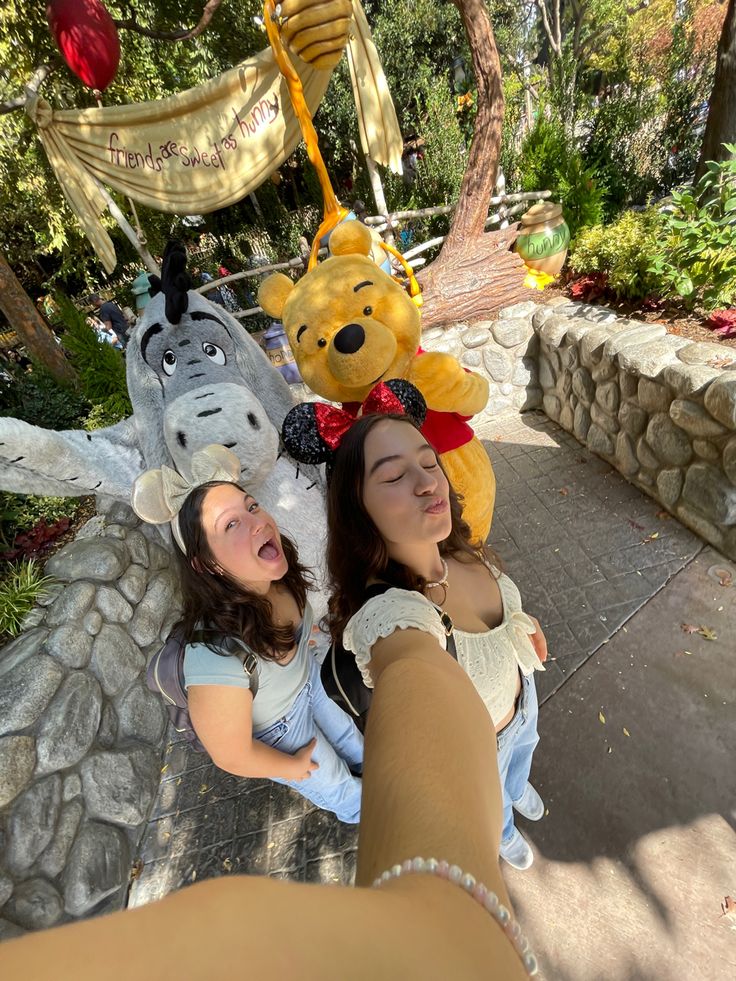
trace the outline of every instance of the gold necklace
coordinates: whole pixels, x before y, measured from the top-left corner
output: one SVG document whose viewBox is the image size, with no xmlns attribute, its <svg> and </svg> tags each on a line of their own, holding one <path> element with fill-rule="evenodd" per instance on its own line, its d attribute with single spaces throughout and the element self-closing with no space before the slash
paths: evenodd
<svg viewBox="0 0 736 981">
<path fill-rule="evenodd" d="M 427 582 L 425 586 L 426 589 L 442 586 L 446 589 L 448 584 L 448 566 L 446 561 L 442 558 L 441 560 L 442 564 L 443 572 L 442 576 L 439 580 L 431 582 Z"/>
</svg>

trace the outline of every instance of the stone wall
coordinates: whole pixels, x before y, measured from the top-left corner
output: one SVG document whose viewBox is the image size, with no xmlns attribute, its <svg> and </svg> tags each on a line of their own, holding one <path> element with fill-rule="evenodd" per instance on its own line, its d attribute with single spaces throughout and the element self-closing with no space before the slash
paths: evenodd
<svg viewBox="0 0 736 981">
<path fill-rule="evenodd" d="M 452 355 L 466 368 L 485 375 L 489 379 L 490 391 L 488 403 L 482 414 L 474 418 L 474 424 L 491 420 L 501 412 L 510 408 L 524 410 L 541 407 L 543 394 L 538 381 L 538 359 L 539 343 L 531 322 L 538 305 L 533 302 L 525 302 L 499 310 L 498 319 L 481 321 L 471 324 L 457 323 L 447 328 L 439 327 L 431 328 L 422 334 L 422 347 L 426 350 L 444 352 Z"/>
<path fill-rule="evenodd" d="M 158 787 L 166 715 L 162 702 L 145 687 L 145 662 L 167 634 L 178 609 L 177 581 L 169 566 L 169 554 L 153 528 L 140 525 L 130 508 L 117 503 L 106 515 L 98 515 L 85 525 L 75 540 L 50 559 L 45 570 L 58 581 L 30 616 L 26 631 L 0 652 L 0 939 L 124 905 L 132 861 Z"/>
<path fill-rule="evenodd" d="M 597 306 L 565 303 L 555 307 L 539 307 L 530 320 L 539 338 L 539 375 L 545 413 L 621 472 L 630 481 L 658 501 L 688 527 L 732 559 L 736 558 L 736 349 L 713 343 L 694 343 L 685 338 L 666 333 L 665 326 L 618 318 L 613 312 Z"/>
</svg>

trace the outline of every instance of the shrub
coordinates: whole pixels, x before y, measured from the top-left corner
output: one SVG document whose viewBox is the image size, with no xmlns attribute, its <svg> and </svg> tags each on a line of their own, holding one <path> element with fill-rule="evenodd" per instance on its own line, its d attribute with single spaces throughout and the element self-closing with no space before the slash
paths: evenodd
<svg viewBox="0 0 736 981">
<path fill-rule="evenodd" d="M 654 208 L 643 212 L 626 212 L 609 226 L 596 225 L 581 232 L 569 258 L 569 265 L 574 272 L 580 274 L 605 274 L 608 286 L 617 296 L 627 299 L 638 299 L 649 295 L 656 287 L 657 281 L 651 269 L 652 259 L 657 250 L 662 232 L 662 218 Z"/>
<path fill-rule="evenodd" d="M 0 386 L 0 415 L 14 417 L 34 425 L 53 430 L 77 429 L 89 411 L 89 403 L 83 396 L 56 381 L 51 374 L 38 364 L 30 372 L 26 372 L 16 368 L 6 369 L 11 375 L 11 379 Z"/>
<path fill-rule="evenodd" d="M 593 166 L 585 163 L 580 152 L 569 142 L 560 123 L 549 120 L 540 115 L 523 143 L 518 166 L 523 191 L 550 190 L 554 200 L 559 200 L 563 207 L 563 213 L 574 240 L 583 228 L 598 224 L 603 220 L 604 208 L 604 188 L 600 177 Z"/>
<path fill-rule="evenodd" d="M 99 342 L 95 331 L 87 324 L 85 316 L 68 297 L 58 293 L 55 298 L 65 329 L 63 340 L 64 347 L 69 351 L 73 363 L 77 371 L 83 393 L 90 402 L 95 403 L 103 402 L 112 395 L 128 399 L 125 363 L 121 353 L 108 344 Z M 132 411 L 129 400 L 127 415 Z"/>
<path fill-rule="evenodd" d="M 80 498 L 26 496 L 7 492 L 0 492 L 0 547 L 8 550 L 18 532 L 31 529 L 43 520 L 48 525 L 53 525 L 63 519 L 73 520 L 80 506 Z"/>
<path fill-rule="evenodd" d="M 652 268 L 670 294 L 682 297 L 690 307 L 700 305 L 709 310 L 731 306 L 736 296 L 736 158 L 736 145 L 726 144 L 732 159 L 707 163 L 707 170 L 696 186 L 675 192 L 671 195 L 673 210 L 662 214 L 666 234 L 660 251 L 653 261 Z"/>
<path fill-rule="evenodd" d="M 111 426 L 128 417 L 132 411 L 129 397 L 118 394 L 113 395 L 101 402 L 95 404 L 84 422 L 84 429 L 91 431 Z"/>
<path fill-rule="evenodd" d="M 15 636 L 21 631 L 24 619 L 33 607 L 37 599 L 53 581 L 52 577 L 44 576 L 38 563 L 33 560 L 25 560 L 10 567 L 8 572 L 0 583 L 0 635 Z"/>
</svg>

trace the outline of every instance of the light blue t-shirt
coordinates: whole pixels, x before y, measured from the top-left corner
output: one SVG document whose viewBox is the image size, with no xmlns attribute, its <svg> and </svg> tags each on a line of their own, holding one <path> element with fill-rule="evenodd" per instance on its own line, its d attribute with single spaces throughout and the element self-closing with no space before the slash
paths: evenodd
<svg viewBox="0 0 736 981">
<path fill-rule="evenodd" d="M 258 657 L 258 690 L 253 702 L 252 715 L 254 731 L 261 730 L 285 716 L 308 679 L 309 659 L 313 655 L 311 646 L 313 617 L 311 606 L 306 602 L 297 649 L 292 659 L 286 664 Z M 184 677 L 186 690 L 193 685 L 219 685 L 246 688 L 250 688 L 250 679 L 238 655 L 224 656 L 216 653 L 202 643 L 187 645 L 184 660 Z"/>
</svg>

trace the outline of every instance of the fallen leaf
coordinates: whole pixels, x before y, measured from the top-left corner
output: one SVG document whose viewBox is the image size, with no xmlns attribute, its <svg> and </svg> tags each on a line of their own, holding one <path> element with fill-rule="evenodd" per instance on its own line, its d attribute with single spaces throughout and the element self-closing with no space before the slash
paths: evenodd
<svg viewBox="0 0 736 981">
<path fill-rule="evenodd" d="M 710 628 L 705 626 L 701 626 L 698 631 L 699 634 L 709 641 L 713 641 L 717 639 L 717 634 Z"/>
<path fill-rule="evenodd" d="M 559 490 L 559 494 L 562 496 L 568 496 L 569 492 L 569 490 L 565 487 L 564 487 Z"/>
<path fill-rule="evenodd" d="M 232 861 L 228 856 L 222 861 L 222 866 L 224 871 L 228 872 L 232 871 L 233 865 Z"/>
<path fill-rule="evenodd" d="M 164 774 L 170 765 L 167 762 L 161 769 L 161 774 Z"/>
<path fill-rule="evenodd" d="M 210 788 L 205 784 L 201 784 L 199 791 L 199 795 L 203 795 L 208 792 Z"/>
<path fill-rule="evenodd" d="M 598 716 L 599 720 L 601 724 L 605 724 L 606 723 L 606 719 L 602 711 L 599 711 Z"/>
<path fill-rule="evenodd" d="M 723 570 L 719 570 L 718 577 L 719 575 L 719 585 L 723 587 L 731 587 L 733 584 L 733 578 L 730 572 Z"/>
<path fill-rule="evenodd" d="M 143 870 L 144 864 L 142 859 L 138 858 L 133 864 L 131 868 L 130 875 L 130 882 L 137 880 Z"/>
<path fill-rule="evenodd" d="M 669 520 L 672 516 L 665 510 L 661 510 L 656 513 L 656 517 L 661 520 Z"/>
<path fill-rule="evenodd" d="M 626 737 L 630 737 L 630 733 L 626 727 L 623 727 L 623 732 Z"/>
<path fill-rule="evenodd" d="M 696 625 L 685 623 L 681 623 L 681 629 L 684 633 L 689 634 L 694 634 L 699 632 L 700 628 Z"/>
<path fill-rule="evenodd" d="M 721 903 L 722 916 L 731 915 L 736 915 L 736 900 L 730 896 L 725 896 Z"/>
<path fill-rule="evenodd" d="M 636 530 L 644 530 L 644 526 L 629 518 L 628 523 L 629 525 Z"/>
<path fill-rule="evenodd" d="M 681 656 L 685 655 L 692 656 L 692 652 L 683 649 L 675 652 L 676 657 L 677 656 Z"/>
<path fill-rule="evenodd" d="M 651 541 L 655 540 L 659 537 L 659 533 L 657 532 L 651 534 L 647 536 L 641 540 L 640 544 L 645 544 Z"/>
</svg>

